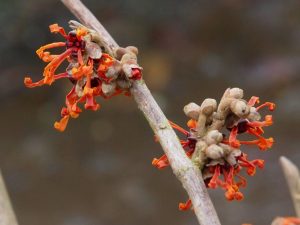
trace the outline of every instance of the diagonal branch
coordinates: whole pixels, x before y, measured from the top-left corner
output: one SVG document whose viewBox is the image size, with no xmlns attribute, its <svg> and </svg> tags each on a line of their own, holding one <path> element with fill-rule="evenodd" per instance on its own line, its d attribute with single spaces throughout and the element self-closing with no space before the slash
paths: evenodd
<svg viewBox="0 0 300 225">
<path fill-rule="evenodd" d="M 202 177 L 200 170 L 193 165 L 186 155 L 176 135 L 162 111 L 154 99 L 143 80 L 134 81 L 131 92 L 139 108 L 143 113 L 160 142 L 164 151 L 168 158 L 173 171 L 176 176 L 181 182 L 193 203 L 194 211 L 201 225 L 220 225 L 218 217 L 209 196 Z M 84 25 L 93 29 L 98 33 L 102 39 L 101 41 L 109 54 L 114 55 L 114 50 L 118 48 L 119 46 L 92 13 L 86 7 L 80 0 L 61 0 L 65 5 Z"/>
</svg>

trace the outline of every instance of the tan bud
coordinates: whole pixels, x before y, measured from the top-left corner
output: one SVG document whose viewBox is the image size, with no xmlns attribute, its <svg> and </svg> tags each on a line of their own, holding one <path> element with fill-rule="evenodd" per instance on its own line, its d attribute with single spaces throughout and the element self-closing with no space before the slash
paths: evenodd
<svg viewBox="0 0 300 225">
<path fill-rule="evenodd" d="M 102 51 L 99 45 L 93 42 L 86 42 L 85 50 L 86 50 L 88 56 L 93 59 L 100 59 L 102 55 Z"/>
<path fill-rule="evenodd" d="M 248 106 L 246 102 L 242 100 L 235 100 L 231 102 L 230 107 L 231 111 L 239 117 L 241 118 L 245 118 L 249 115 L 250 111 L 250 106 Z"/>
<path fill-rule="evenodd" d="M 116 59 L 120 60 L 125 53 L 126 55 L 127 50 L 124 48 L 120 47 L 115 50 L 115 55 Z"/>
<path fill-rule="evenodd" d="M 204 100 L 201 105 L 201 112 L 204 114 L 208 116 L 212 114 L 215 110 L 216 112 L 217 107 L 217 103 L 215 99 L 208 98 Z"/>
<path fill-rule="evenodd" d="M 127 50 L 131 52 L 136 55 L 138 55 L 138 48 L 134 46 L 127 46 L 126 49 Z"/>
<path fill-rule="evenodd" d="M 206 150 L 206 155 L 208 158 L 215 159 L 219 159 L 223 157 L 224 156 L 224 152 L 223 149 L 219 146 L 215 144 L 213 144 L 209 146 Z"/>
<path fill-rule="evenodd" d="M 131 83 L 129 81 L 122 79 L 117 79 L 117 82 L 116 80 L 118 87 L 120 87 L 122 89 L 129 89 L 131 87 Z"/>
<path fill-rule="evenodd" d="M 237 99 L 242 99 L 243 97 L 243 90 L 239 88 L 232 88 L 231 90 L 230 88 L 229 95 L 231 97 Z"/>
<path fill-rule="evenodd" d="M 209 145 L 216 144 L 220 143 L 223 139 L 223 136 L 219 131 L 215 130 L 211 130 L 213 131 L 209 131 L 207 134 L 206 139 L 206 143 Z"/>
<path fill-rule="evenodd" d="M 123 66 L 119 63 L 121 62 L 115 61 L 113 65 L 110 67 L 108 69 L 105 74 L 107 78 L 109 78 L 116 79 L 119 75 L 121 71 L 122 67 Z"/>
<path fill-rule="evenodd" d="M 193 103 L 190 103 L 184 107 L 183 112 L 184 110 L 185 115 L 192 119 L 197 120 L 198 120 L 199 115 L 200 111 L 200 106 L 195 103 L 191 102 Z"/>
<path fill-rule="evenodd" d="M 261 115 L 257 112 L 255 107 L 251 107 L 250 110 L 250 112 L 247 118 L 252 121 L 259 121 L 261 119 Z"/>
<path fill-rule="evenodd" d="M 241 155 L 241 151 L 238 149 L 233 149 L 226 157 L 226 161 L 231 165 L 235 165 L 237 164 L 237 160 L 236 158 Z"/>
<path fill-rule="evenodd" d="M 116 82 L 111 82 L 113 83 L 102 83 L 102 91 L 106 96 L 110 96 L 111 95 L 115 92 L 116 86 Z"/>
<path fill-rule="evenodd" d="M 135 54 L 129 53 L 127 53 L 123 55 L 121 59 L 121 63 L 124 64 L 137 64 L 137 56 Z"/>
<path fill-rule="evenodd" d="M 131 78 L 132 76 L 132 69 L 129 64 L 124 64 L 122 67 L 123 72 L 125 73 L 126 77 Z"/>
</svg>

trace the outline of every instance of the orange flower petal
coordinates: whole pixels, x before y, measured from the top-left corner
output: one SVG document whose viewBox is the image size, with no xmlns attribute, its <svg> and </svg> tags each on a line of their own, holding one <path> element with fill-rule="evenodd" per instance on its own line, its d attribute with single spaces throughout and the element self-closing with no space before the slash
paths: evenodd
<svg viewBox="0 0 300 225">
<path fill-rule="evenodd" d="M 69 115 L 65 116 L 58 122 L 55 122 L 54 124 L 54 128 L 61 132 L 63 132 L 65 130 L 68 123 L 69 117 Z"/>
<path fill-rule="evenodd" d="M 197 121 L 192 119 L 191 119 L 187 122 L 187 126 L 191 129 L 195 129 L 197 125 Z"/>
<path fill-rule="evenodd" d="M 179 203 L 179 210 L 184 211 L 185 211 L 191 208 L 192 204 L 191 200 L 190 199 L 185 203 Z"/>
<path fill-rule="evenodd" d="M 45 84 L 44 81 L 44 79 L 41 80 L 37 82 L 32 82 L 32 79 L 29 77 L 25 77 L 24 79 L 24 83 L 27 88 L 33 88 L 39 86 L 41 86 Z"/>
<path fill-rule="evenodd" d="M 49 26 L 50 32 L 53 33 L 59 33 L 63 36 L 65 37 L 67 36 L 65 31 L 64 28 L 63 28 L 59 26 L 57 25 L 59 24 L 53 24 Z"/>
</svg>

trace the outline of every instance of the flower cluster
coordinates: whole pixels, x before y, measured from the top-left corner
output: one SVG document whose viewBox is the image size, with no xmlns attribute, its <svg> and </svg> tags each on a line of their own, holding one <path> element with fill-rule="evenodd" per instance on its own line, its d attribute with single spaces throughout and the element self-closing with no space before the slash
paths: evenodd
<svg viewBox="0 0 300 225">
<path fill-rule="evenodd" d="M 74 86 L 66 96 L 65 102 L 66 106 L 62 108 L 61 113 L 62 118 L 59 122 L 55 122 L 54 127 L 60 131 L 64 131 L 67 125 L 69 118 L 77 118 L 82 111 L 78 104 L 85 103 L 83 108 L 97 111 L 101 106 L 96 102 L 95 97 L 100 96 L 107 98 L 123 93 L 126 95 L 130 95 L 129 89 L 131 85 L 131 81 L 141 79 L 142 75 L 142 69 L 137 63 L 137 56 L 138 52 L 137 48 L 132 46 L 125 48 L 118 48 L 115 52 L 114 57 L 106 53 L 101 41 L 101 37 L 94 31 L 75 21 L 70 21 L 70 26 L 72 30 L 68 33 L 61 27 L 55 24 L 49 26 L 51 32 L 61 34 L 65 41 L 52 43 L 39 48 L 36 52 L 40 59 L 49 64 L 44 69 L 42 80 L 35 82 L 29 77 L 25 77 L 24 82 L 25 86 L 29 88 L 45 85 L 50 85 L 55 81 L 62 78 L 69 79 Z M 47 50 L 58 47 L 64 47 L 65 51 L 58 55 L 52 54 Z M 63 73 L 56 74 L 57 68 L 66 60 L 69 64 Z"/>
<path fill-rule="evenodd" d="M 268 115 L 262 120 L 259 111 L 266 106 L 271 112 L 276 107 L 274 103 L 269 102 L 256 106 L 259 102 L 259 97 L 253 97 L 248 101 L 243 100 L 243 90 L 236 88 L 226 90 L 219 104 L 213 99 L 205 99 L 200 106 L 194 103 L 190 103 L 184 107 L 184 112 L 190 119 L 187 124 L 189 130 L 184 129 L 172 122 L 169 122 L 173 128 L 185 135 L 185 139 L 181 141 L 182 146 L 185 150 L 187 155 L 202 172 L 204 181 L 207 187 L 213 189 L 219 187 L 225 190 L 225 196 L 229 201 L 234 200 L 242 200 L 244 196 L 239 189 L 246 186 L 246 178 L 240 174 L 244 170 L 248 175 L 253 176 L 256 172 L 256 168 L 264 168 L 264 160 L 258 159 L 250 160 L 246 154 L 239 149 L 243 145 L 256 145 L 260 150 L 264 151 L 272 147 L 274 142 L 273 138 L 266 138 L 262 136 L 264 132 L 264 128 L 273 124 L 272 115 Z M 164 155 L 158 159 L 153 159 L 152 164 L 157 168 L 161 169 L 169 165 L 167 156 Z M 254 140 L 247 141 L 238 139 L 238 134 L 246 133 L 254 137 Z M 192 205 L 190 199 L 185 203 L 180 203 L 178 207 L 182 210 L 188 210 Z"/>
</svg>

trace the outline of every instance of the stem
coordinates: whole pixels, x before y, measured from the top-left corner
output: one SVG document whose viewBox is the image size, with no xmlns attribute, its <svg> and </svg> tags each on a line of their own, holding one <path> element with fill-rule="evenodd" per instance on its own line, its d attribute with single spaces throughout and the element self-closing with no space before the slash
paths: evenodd
<svg viewBox="0 0 300 225">
<path fill-rule="evenodd" d="M 181 182 L 183 186 L 186 190 L 193 204 L 194 210 L 200 225 L 221 225 L 204 183 L 201 172 L 198 168 L 193 165 L 191 161 L 186 155 L 176 135 L 162 111 L 154 99 L 143 80 L 133 81 L 131 92 L 139 108 L 143 113 L 157 137 L 170 163 L 171 168 L 176 176 Z M 118 45 L 102 25 L 80 0 L 61 0 L 65 5 L 84 25 L 93 29 L 98 33 L 102 39 L 101 42 L 109 54 L 114 55 L 114 50 L 118 48 Z"/>
<path fill-rule="evenodd" d="M 281 156 L 279 160 L 286 179 L 288 185 L 292 200 L 293 200 L 294 207 L 297 217 L 300 217 L 300 197 L 299 199 L 300 193 L 300 177 L 299 170 L 295 164 L 290 161 L 290 160 L 283 156 Z"/>
<path fill-rule="evenodd" d="M 13 209 L 11 205 L 10 201 L 5 185 L 2 175 L 1 170 L 0 173 L 0 225 L 18 225 Z"/>
</svg>

